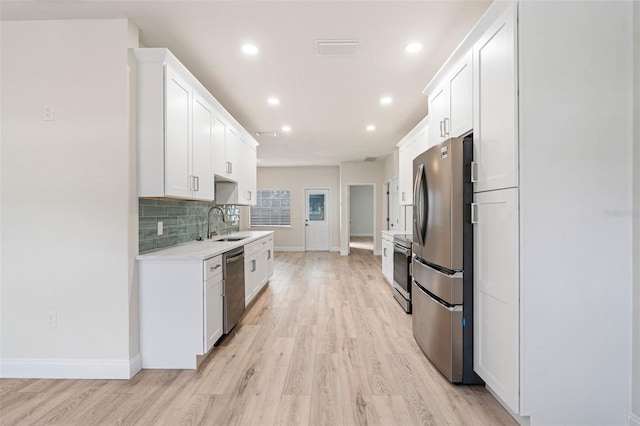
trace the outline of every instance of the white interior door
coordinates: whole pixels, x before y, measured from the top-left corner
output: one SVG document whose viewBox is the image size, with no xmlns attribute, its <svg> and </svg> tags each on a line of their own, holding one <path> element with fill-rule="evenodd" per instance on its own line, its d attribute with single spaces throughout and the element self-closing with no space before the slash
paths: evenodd
<svg viewBox="0 0 640 426">
<path fill-rule="evenodd" d="M 329 251 L 330 247 L 329 205 L 329 189 L 305 189 L 305 251 Z"/>
</svg>

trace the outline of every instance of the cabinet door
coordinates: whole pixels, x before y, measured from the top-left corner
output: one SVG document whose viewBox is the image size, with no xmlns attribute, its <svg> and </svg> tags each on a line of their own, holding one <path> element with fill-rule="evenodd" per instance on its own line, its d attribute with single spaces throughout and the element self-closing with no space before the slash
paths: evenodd
<svg viewBox="0 0 640 426">
<path fill-rule="evenodd" d="M 226 124 L 216 116 L 214 124 L 213 137 L 213 167 L 215 175 L 226 176 L 227 165 L 226 164 Z"/>
<path fill-rule="evenodd" d="M 238 146 L 238 158 L 242 159 L 239 164 L 238 187 L 238 204 L 247 205 L 255 205 L 256 201 L 256 150 L 250 143 L 240 139 Z"/>
<path fill-rule="evenodd" d="M 470 131 L 473 127 L 473 104 L 472 99 L 473 95 L 472 88 L 472 80 L 473 76 L 472 69 L 472 51 L 469 51 L 462 60 L 448 79 L 449 113 L 448 118 L 445 118 L 445 132 L 451 137 L 458 137 Z"/>
<path fill-rule="evenodd" d="M 445 131 L 445 118 L 448 117 L 448 112 L 447 85 L 445 84 L 437 88 L 433 93 L 429 95 L 429 125 L 430 133 L 429 140 L 432 146 L 444 141 L 448 137 Z"/>
<path fill-rule="evenodd" d="M 227 127 L 227 132 L 225 144 L 226 166 L 226 175 L 230 180 L 237 181 L 239 170 L 237 162 L 238 156 L 237 157 L 238 150 L 238 146 L 240 142 L 238 135 L 234 129 Z"/>
<path fill-rule="evenodd" d="M 519 413 L 519 249 L 518 188 L 512 188 L 475 194 L 472 218 L 474 225 L 474 370 L 514 412 Z"/>
<path fill-rule="evenodd" d="M 256 253 L 248 257 L 245 257 L 245 305 L 248 305 L 253 299 L 255 295 L 256 290 L 259 286 L 258 275 L 258 266 L 257 253 Z"/>
<path fill-rule="evenodd" d="M 274 250 L 273 237 L 271 236 L 269 237 L 268 238 L 269 242 L 267 248 L 267 280 L 269 280 L 273 274 L 274 266 Z"/>
<path fill-rule="evenodd" d="M 382 259 L 382 271 L 384 276 L 389 284 L 392 284 L 393 270 L 393 247 L 391 242 L 386 235 L 383 239 L 382 248 L 383 248 Z"/>
<path fill-rule="evenodd" d="M 414 140 L 410 140 L 399 148 L 398 192 L 399 205 L 413 205 L 413 190 L 412 186 L 413 182 L 413 146 Z"/>
<path fill-rule="evenodd" d="M 190 150 L 191 128 L 191 87 L 176 73 L 167 65 L 165 83 L 165 159 L 165 195 L 183 198 L 191 198 L 191 192 L 189 172 L 191 155 Z"/>
<path fill-rule="evenodd" d="M 223 287 L 222 274 L 218 274 L 205 282 L 205 290 L 204 294 L 205 304 L 204 310 L 205 314 L 204 323 L 204 353 L 208 352 L 213 346 L 216 341 L 223 335 L 223 302 L 222 289 Z"/>
<path fill-rule="evenodd" d="M 212 201 L 215 197 L 212 161 L 213 136 L 214 122 L 213 107 L 201 97 L 194 93 L 193 100 L 192 154 L 192 165 L 191 169 L 192 189 L 192 198 L 199 200 Z"/>
<path fill-rule="evenodd" d="M 515 22 L 516 18 L 516 7 L 514 2 L 499 17 L 473 47 L 474 76 L 474 119 L 474 191 L 477 192 L 518 186 L 518 159 L 517 66 Z"/>
</svg>

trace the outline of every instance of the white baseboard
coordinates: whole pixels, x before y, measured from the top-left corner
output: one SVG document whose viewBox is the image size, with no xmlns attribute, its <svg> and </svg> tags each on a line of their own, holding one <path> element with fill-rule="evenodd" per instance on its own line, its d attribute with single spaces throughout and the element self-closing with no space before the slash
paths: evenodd
<svg viewBox="0 0 640 426">
<path fill-rule="evenodd" d="M 305 247 L 274 247 L 274 251 L 279 252 L 301 252 L 305 251 L 304 248 Z"/>
<path fill-rule="evenodd" d="M 374 251 L 374 255 L 377 256 L 381 256 L 382 254 L 382 250 L 376 250 L 378 251 Z"/>
<path fill-rule="evenodd" d="M 306 248 L 302 247 L 274 247 L 274 251 L 279 252 L 304 252 Z M 331 247 L 329 251 L 334 252 L 338 252 L 340 251 L 340 247 L 336 246 L 337 247 Z"/>
<path fill-rule="evenodd" d="M 340 254 L 343 256 L 346 256 L 350 253 L 346 250 L 340 250 Z"/>
<path fill-rule="evenodd" d="M 350 236 L 361 237 L 373 237 L 373 234 L 371 233 L 351 233 Z"/>
<path fill-rule="evenodd" d="M 58 379 L 129 379 L 139 372 L 142 367 L 141 356 L 138 354 L 129 360 L 74 359 L 4 359 L 0 361 L 0 378 Z"/>
<path fill-rule="evenodd" d="M 514 419 L 516 421 L 522 426 L 530 426 L 531 423 L 530 416 L 521 416 L 510 409 L 494 391 L 491 387 L 485 384 L 485 387 L 488 391 L 503 407 Z"/>
<path fill-rule="evenodd" d="M 629 426 L 640 426 L 640 416 L 633 413 L 630 413 L 629 416 Z"/>
</svg>

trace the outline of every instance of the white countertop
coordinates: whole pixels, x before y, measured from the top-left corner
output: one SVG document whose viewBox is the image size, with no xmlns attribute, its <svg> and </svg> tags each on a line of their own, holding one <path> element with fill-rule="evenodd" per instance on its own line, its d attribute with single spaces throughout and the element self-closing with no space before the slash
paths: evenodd
<svg viewBox="0 0 640 426">
<path fill-rule="evenodd" d="M 383 234 L 390 236 L 393 236 L 399 234 L 412 234 L 412 231 L 400 230 L 383 230 L 382 233 Z"/>
<path fill-rule="evenodd" d="M 215 256 L 244 245 L 273 233 L 273 231 L 242 231 L 229 234 L 214 236 L 212 240 L 194 241 L 174 246 L 165 249 L 161 249 L 138 255 L 136 259 L 140 261 L 159 260 L 204 260 Z M 228 242 L 218 241 L 215 239 L 233 238 L 237 238 L 242 236 L 243 240 Z"/>
</svg>

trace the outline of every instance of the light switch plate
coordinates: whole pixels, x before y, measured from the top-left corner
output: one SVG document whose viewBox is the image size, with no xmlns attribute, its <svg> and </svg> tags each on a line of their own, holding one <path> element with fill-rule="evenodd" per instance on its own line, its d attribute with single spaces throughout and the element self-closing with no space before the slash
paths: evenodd
<svg viewBox="0 0 640 426">
<path fill-rule="evenodd" d="M 163 235 L 163 222 L 158 222 L 157 225 L 157 234 L 159 235 Z"/>
</svg>

